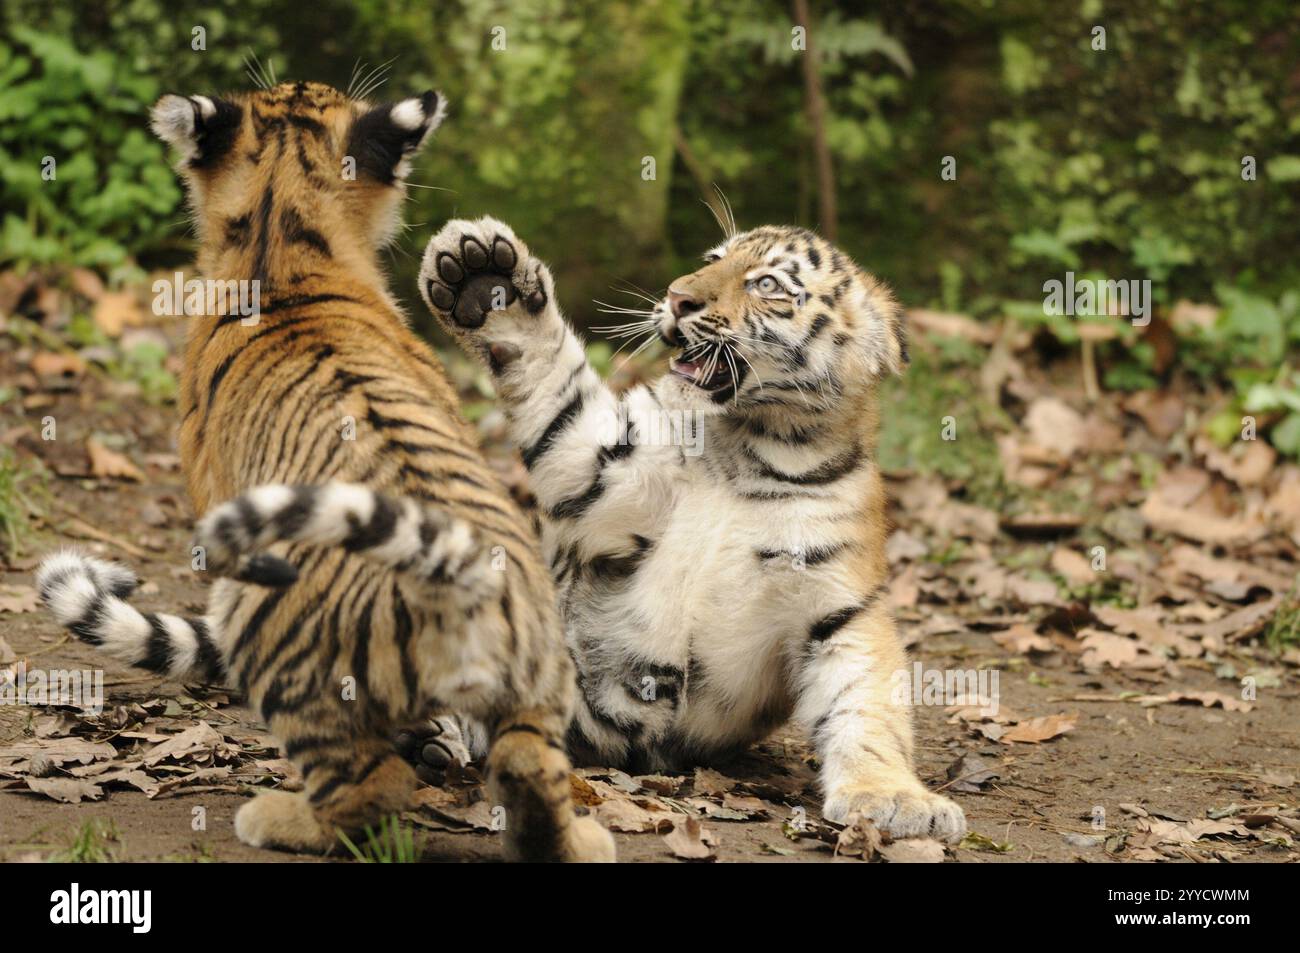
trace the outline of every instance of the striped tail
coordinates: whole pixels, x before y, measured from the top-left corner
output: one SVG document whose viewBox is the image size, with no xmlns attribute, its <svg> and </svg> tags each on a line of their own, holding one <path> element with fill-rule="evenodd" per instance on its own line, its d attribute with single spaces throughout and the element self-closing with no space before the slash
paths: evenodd
<svg viewBox="0 0 1300 953">
<path fill-rule="evenodd" d="M 207 620 L 160 613 L 143 613 L 125 601 L 139 583 L 131 569 L 94 558 L 74 550 L 67 550 L 45 559 L 35 574 L 39 596 L 58 620 L 82 641 L 95 646 L 120 661 L 180 680 L 219 683 L 225 681 L 225 668 Z"/>
<path fill-rule="evenodd" d="M 451 597 L 468 607 L 500 596 L 504 574 L 493 568 L 490 551 L 473 525 L 447 513 L 444 508 L 411 498 L 390 497 L 361 485 L 335 482 L 316 486 L 267 484 L 212 509 L 198 524 L 195 543 L 203 549 L 207 571 L 246 582 L 275 586 L 287 585 L 297 578 L 297 569 L 291 563 L 262 551 L 279 541 L 338 547 L 388 567 L 414 584 L 431 599 Z"/>
</svg>

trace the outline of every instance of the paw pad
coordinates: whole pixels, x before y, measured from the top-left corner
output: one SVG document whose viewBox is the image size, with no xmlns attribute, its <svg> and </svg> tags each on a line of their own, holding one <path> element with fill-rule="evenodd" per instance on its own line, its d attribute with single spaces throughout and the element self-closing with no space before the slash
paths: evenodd
<svg viewBox="0 0 1300 953">
<path fill-rule="evenodd" d="M 536 313 L 546 302 L 546 294 L 541 288 L 521 290 L 516 283 L 516 270 L 521 264 L 520 252 L 511 241 L 500 235 L 487 236 L 444 230 L 444 234 L 434 239 L 435 247 L 440 248 L 434 259 L 432 275 L 425 274 L 428 300 L 435 309 L 446 313 L 457 326 L 467 330 L 483 327 L 491 310 L 503 309 L 521 298 L 529 312 Z"/>
</svg>

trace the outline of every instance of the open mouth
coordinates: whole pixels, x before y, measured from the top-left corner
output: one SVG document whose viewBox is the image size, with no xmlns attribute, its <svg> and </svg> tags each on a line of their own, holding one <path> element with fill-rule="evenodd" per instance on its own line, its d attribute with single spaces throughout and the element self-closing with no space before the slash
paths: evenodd
<svg viewBox="0 0 1300 953">
<path fill-rule="evenodd" d="M 724 399 L 731 394 L 739 383 L 739 369 L 733 372 L 733 365 L 725 356 L 714 351 L 691 359 L 681 356 L 674 358 L 670 363 L 671 373 L 687 381 L 716 398 Z"/>
</svg>

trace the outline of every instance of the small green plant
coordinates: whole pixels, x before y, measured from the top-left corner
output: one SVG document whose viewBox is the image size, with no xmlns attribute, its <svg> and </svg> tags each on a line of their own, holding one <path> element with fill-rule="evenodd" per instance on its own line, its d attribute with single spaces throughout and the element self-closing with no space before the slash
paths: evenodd
<svg viewBox="0 0 1300 953">
<path fill-rule="evenodd" d="M 1296 587 L 1286 596 L 1266 631 L 1265 642 L 1273 650 L 1279 652 L 1289 647 L 1300 645 L 1300 587 Z"/>
<path fill-rule="evenodd" d="M 931 350 L 919 346 L 913 350 L 911 366 L 901 378 L 885 383 L 881 396 L 882 418 L 879 458 L 885 468 L 937 474 L 964 483 L 969 499 L 988 504 L 1000 500 L 1005 490 L 995 434 L 1006 426 L 1000 410 L 982 399 L 969 367 L 969 343 L 948 341 Z M 959 418 L 951 420 L 952 431 L 945 434 L 946 418 L 954 414 L 954 408 L 963 408 Z"/>
<path fill-rule="evenodd" d="M 381 820 L 378 831 L 369 826 L 365 828 L 367 840 L 361 849 L 342 830 L 337 834 L 340 840 L 359 863 L 416 863 L 421 853 L 416 844 L 414 829 L 408 825 L 403 824 L 395 813 Z"/>
<path fill-rule="evenodd" d="M 107 863 L 115 861 L 117 851 L 121 844 L 121 835 L 114 822 L 92 819 L 85 822 L 70 838 L 66 848 L 51 855 L 50 862 L 73 863 Z"/>
<path fill-rule="evenodd" d="M 19 555 L 30 536 L 30 518 L 32 514 L 42 512 L 37 500 L 41 490 L 42 472 L 23 463 L 10 447 L 0 447 L 0 554 Z"/>
<path fill-rule="evenodd" d="M 123 355 L 121 361 L 114 369 L 115 376 L 134 382 L 139 385 L 143 397 L 152 404 L 170 403 L 175 400 L 177 384 L 175 377 L 165 366 L 168 353 L 165 347 L 152 341 L 141 341 Z"/>
</svg>

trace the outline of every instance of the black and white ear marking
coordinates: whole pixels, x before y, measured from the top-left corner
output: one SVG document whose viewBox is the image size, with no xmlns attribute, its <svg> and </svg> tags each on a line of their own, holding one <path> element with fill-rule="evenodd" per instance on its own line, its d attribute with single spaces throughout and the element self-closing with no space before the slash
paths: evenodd
<svg viewBox="0 0 1300 953">
<path fill-rule="evenodd" d="M 446 99 L 432 89 L 420 96 L 378 105 L 356 119 L 349 137 L 349 154 L 356 158 L 358 169 L 385 184 L 404 179 L 410 173 L 410 160 L 442 122 L 446 109 Z"/>
<path fill-rule="evenodd" d="M 163 96 L 151 110 L 151 128 L 159 138 L 176 149 L 191 166 L 203 166 L 213 163 L 226 153 L 233 141 L 242 117 L 242 110 L 235 104 L 219 98 L 197 95 L 186 97 L 170 94 Z"/>
</svg>

